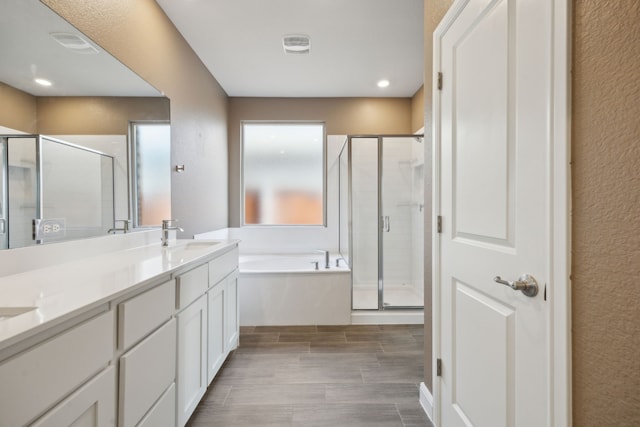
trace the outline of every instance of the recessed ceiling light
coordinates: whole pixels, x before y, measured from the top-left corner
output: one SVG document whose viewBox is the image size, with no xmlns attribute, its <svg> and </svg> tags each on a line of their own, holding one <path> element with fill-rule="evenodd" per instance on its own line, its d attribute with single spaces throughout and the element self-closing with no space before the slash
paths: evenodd
<svg viewBox="0 0 640 427">
<path fill-rule="evenodd" d="M 385 88 L 389 86 L 390 83 L 389 80 L 384 79 L 379 81 L 378 80 L 377 86 L 381 88 Z"/>
<path fill-rule="evenodd" d="M 48 80 L 41 78 L 36 78 L 35 81 L 38 84 L 42 86 L 47 86 L 47 87 L 52 85 L 52 83 Z"/>
</svg>

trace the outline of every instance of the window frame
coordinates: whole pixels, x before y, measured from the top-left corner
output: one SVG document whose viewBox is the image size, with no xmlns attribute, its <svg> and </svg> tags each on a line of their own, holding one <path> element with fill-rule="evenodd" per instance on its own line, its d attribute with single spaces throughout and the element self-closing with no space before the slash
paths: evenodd
<svg viewBox="0 0 640 427">
<path fill-rule="evenodd" d="M 240 120 L 240 227 L 246 228 L 327 228 L 327 223 L 327 142 L 326 122 L 318 120 Z M 245 137 L 245 125 L 253 125 L 251 124 L 284 125 L 322 125 L 322 224 L 247 224 L 245 216 Z"/>
</svg>

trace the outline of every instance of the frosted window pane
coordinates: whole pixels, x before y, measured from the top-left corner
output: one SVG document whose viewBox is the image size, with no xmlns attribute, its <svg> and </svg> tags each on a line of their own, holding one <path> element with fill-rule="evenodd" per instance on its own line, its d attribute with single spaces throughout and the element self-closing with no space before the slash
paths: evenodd
<svg viewBox="0 0 640 427">
<path fill-rule="evenodd" d="M 244 195 L 244 225 L 324 225 L 324 124 L 256 123 L 243 123 L 243 173 Z"/>
<path fill-rule="evenodd" d="M 170 194 L 171 180 L 170 153 L 170 124 L 135 124 L 136 165 L 137 199 L 138 226 L 159 226 L 163 219 L 171 219 L 171 198 Z"/>
</svg>

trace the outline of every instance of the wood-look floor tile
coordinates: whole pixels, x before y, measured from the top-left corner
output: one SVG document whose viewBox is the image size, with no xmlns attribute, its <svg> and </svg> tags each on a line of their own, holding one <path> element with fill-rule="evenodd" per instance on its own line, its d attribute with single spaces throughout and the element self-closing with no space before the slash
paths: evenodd
<svg viewBox="0 0 640 427">
<path fill-rule="evenodd" d="M 332 326 L 242 327 L 239 348 L 231 353 L 186 427 L 241 426 L 350 426 L 416 426 L 431 427 L 418 402 L 419 395 L 418 384 L 424 379 L 423 325 L 330 325 Z"/>
<path fill-rule="evenodd" d="M 255 326 L 240 326 L 239 329 L 240 336 L 241 336 L 246 333 L 253 333 L 255 329 Z"/>
<path fill-rule="evenodd" d="M 352 332 L 356 333 L 373 332 L 380 332 L 380 325 L 318 325 L 317 328 L 318 332 Z"/>
<path fill-rule="evenodd" d="M 302 353 L 294 352 L 288 353 L 284 352 L 276 353 L 255 353 L 251 352 L 241 353 L 235 352 L 232 356 L 228 358 L 223 367 L 223 369 L 230 368 L 243 368 L 268 369 L 280 367 L 298 363 L 301 357 L 308 355 L 308 353 Z"/>
<path fill-rule="evenodd" d="M 290 426 L 293 421 L 293 405 L 238 405 L 234 406 L 216 407 L 214 412 L 208 414 L 202 413 L 194 414 L 187 427 L 213 427 L 258 426 L 263 427 Z"/>
<path fill-rule="evenodd" d="M 326 390 L 326 403 L 409 403 L 416 402 L 419 392 L 417 384 L 402 383 L 404 384 L 385 383 L 387 384 L 328 384 Z"/>
<path fill-rule="evenodd" d="M 396 353 L 419 352 L 424 352 L 424 343 L 414 341 L 410 342 L 381 342 L 381 344 L 385 353 Z"/>
<path fill-rule="evenodd" d="M 316 343 L 335 342 L 346 342 L 346 338 L 344 332 L 325 332 L 303 333 L 286 333 L 284 332 L 279 334 L 279 338 L 278 342 L 312 342 Z"/>
<path fill-rule="evenodd" d="M 313 333 L 318 332 L 317 326 L 313 325 L 295 325 L 293 326 L 256 326 L 254 332 L 255 333 L 309 333 Z"/>
<path fill-rule="evenodd" d="M 310 351 L 320 353 L 357 353 L 383 351 L 380 343 L 376 342 L 347 342 L 343 343 L 310 343 Z"/>
<path fill-rule="evenodd" d="M 273 343 L 278 342 L 279 337 L 280 333 L 248 333 L 240 336 L 240 345 L 256 343 Z"/>
<path fill-rule="evenodd" d="M 397 366 L 393 367 L 387 367 L 375 369 L 368 368 L 360 369 L 365 383 L 405 383 L 418 384 L 421 380 L 424 371 L 422 368 L 415 366 Z"/>
<path fill-rule="evenodd" d="M 300 354 L 299 366 L 304 367 L 344 367 L 352 369 L 358 369 L 367 367 L 372 368 L 379 367 L 380 363 L 376 354 L 371 352 L 367 353 L 324 353 L 318 352 L 316 353 Z"/>
<path fill-rule="evenodd" d="M 254 354 L 265 353 L 291 353 L 310 352 L 310 343 L 277 343 L 253 343 L 241 344 L 236 351 L 236 353 L 250 353 Z"/>
<path fill-rule="evenodd" d="M 395 405 L 391 404 L 321 404 L 323 405 L 299 406 L 294 407 L 293 426 L 317 427 L 324 426 L 334 427 L 338 426 L 361 427 L 381 426 L 386 427 L 403 427 L 402 421 Z"/>
<path fill-rule="evenodd" d="M 257 384 L 273 384 L 275 380 L 276 368 L 266 368 L 262 367 L 252 368 L 233 368 L 227 367 L 219 372 L 216 377 L 217 384 L 234 386 L 238 385 Z"/>
<path fill-rule="evenodd" d="M 354 369 L 350 367 L 342 367 L 328 366 L 316 367 L 298 366 L 280 369 L 276 372 L 273 379 L 276 384 L 313 384 L 340 383 L 363 384 L 363 380 L 359 369 Z"/>
<path fill-rule="evenodd" d="M 232 387 L 231 391 L 225 402 L 225 406 L 242 405 L 299 405 L 312 404 L 325 401 L 325 386 L 321 384 L 276 384 L 274 385 L 257 385 Z"/>
</svg>

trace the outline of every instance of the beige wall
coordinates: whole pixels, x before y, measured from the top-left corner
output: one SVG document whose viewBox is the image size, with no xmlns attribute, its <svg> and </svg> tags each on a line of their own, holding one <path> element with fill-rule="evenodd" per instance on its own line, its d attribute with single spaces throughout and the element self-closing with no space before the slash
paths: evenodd
<svg viewBox="0 0 640 427">
<path fill-rule="evenodd" d="M 128 135 L 129 121 L 156 120 L 170 120 L 169 103 L 168 98 L 121 97 L 37 97 L 37 109 L 38 133 L 53 135 Z"/>
<path fill-rule="evenodd" d="M 325 121 L 327 134 L 341 135 L 354 134 L 391 134 L 396 133 L 405 134 L 412 133 L 411 120 L 411 98 L 230 98 L 229 107 L 229 155 L 230 187 L 229 212 L 230 226 L 239 226 L 240 216 L 240 126 L 241 120 L 316 120 Z"/>
<path fill-rule="evenodd" d="M 574 426 L 640 426 L 640 286 L 637 281 L 640 276 L 640 3 L 636 0 L 581 0 L 573 2 L 573 28 L 572 201 L 573 205 L 572 238 L 572 325 Z"/>
<path fill-rule="evenodd" d="M 636 283 L 640 273 L 640 45 L 640 3 L 635 0 L 608 1 L 594 0 L 573 1 L 572 160 L 572 382 L 574 426 L 640 426 L 640 286 Z M 431 87 L 429 75 L 432 64 L 431 33 L 452 1 L 436 0 L 425 4 L 425 76 L 426 134 L 431 133 Z M 425 328 L 426 366 L 431 364 L 429 328 Z M 430 305 L 430 287 L 425 285 L 425 306 Z M 431 384 L 431 376 L 428 367 L 425 373 L 425 384 Z"/>
<path fill-rule="evenodd" d="M 182 235 L 187 237 L 193 234 L 228 226 L 227 115 L 227 96 L 196 55 L 156 3 L 152 0 L 89 2 L 85 0 L 41 0 L 147 81 L 170 98 L 172 154 L 172 165 L 185 164 L 185 172 L 180 174 L 174 173 L 172 177 L 172 215 L 180 220 L 179 225 L 186 230 Z"/>
<path fill-rule="evenodd" d="M 418 90 L 411 99 L 411 125 L 412 133 L 415 133 L 421 129 L 424 125 L 424 84 Z"/>
<path fill-rule="evenodd" d="M 0 82 L 0 99 L 3 103 L 0 107 L 0 126 L 6 127 L 27 133 L 37 133 L 37 106 L 36 97 Z"/>
</svg>

